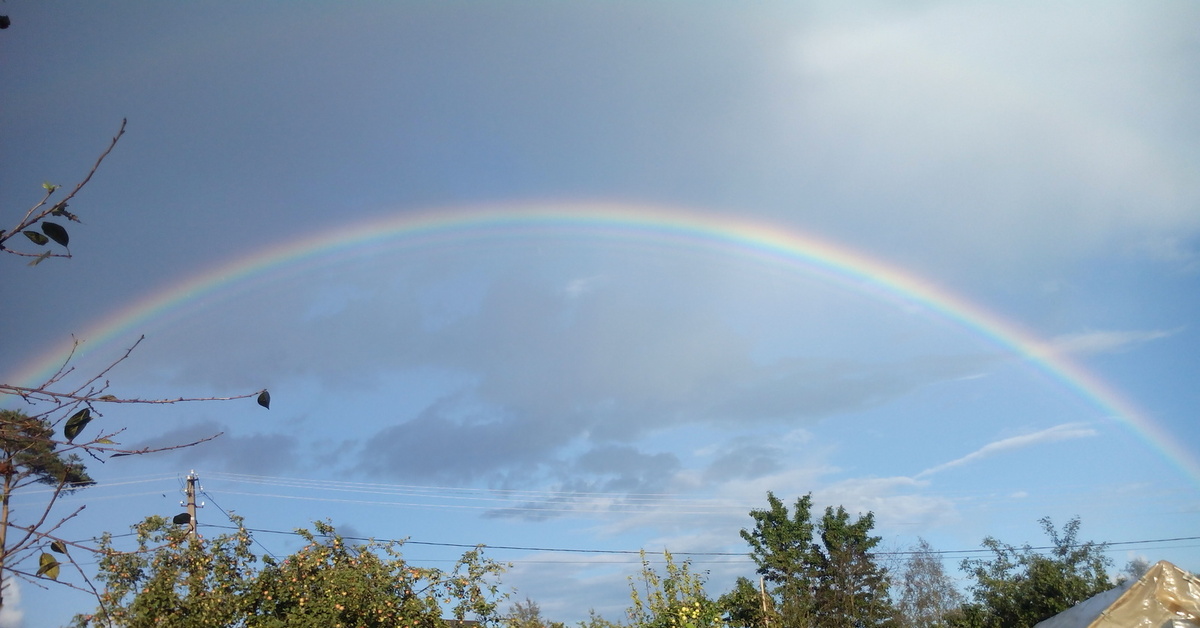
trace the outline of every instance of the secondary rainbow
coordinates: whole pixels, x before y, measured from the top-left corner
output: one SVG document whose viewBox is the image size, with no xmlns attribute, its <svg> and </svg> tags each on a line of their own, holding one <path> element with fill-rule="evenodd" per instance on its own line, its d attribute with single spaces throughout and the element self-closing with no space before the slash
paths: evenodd
<svg viewBox="0 0 1200 628">
<path fill-rule="evenodd" d="M 197 301 L 286 269 L 329 261 L 338 257 L 364 254 L 379 247 L 415 245 L 423 241 L 566 231 L 603 237 L 720 248 L 789 262 L 836 282 L 867 287 L 920 306 L 1016 355 L 1106 413 L 1122 420 L 1151 446 L 1159 450 L 1191 480 L 1200 484 L 1200 462 L 1176 444 L 1167 432 L 1101 380 L 1044 341 L 1011 322 L 916 275 L 862 253 L 788 227 L 731 216 L 660 207 L 570 202 L 440 209 L 420 212 L 407 211 L 276 245 L 219 266 L 147 296 L 97 322 L 79 336 L 85 340 L 88 354 L 160 317 L 183 311 Z M 71 346 L 67 342 L 37 359 L 8 381 L 34 386 L 47 378 L 61 363 Z"/>
</svg>

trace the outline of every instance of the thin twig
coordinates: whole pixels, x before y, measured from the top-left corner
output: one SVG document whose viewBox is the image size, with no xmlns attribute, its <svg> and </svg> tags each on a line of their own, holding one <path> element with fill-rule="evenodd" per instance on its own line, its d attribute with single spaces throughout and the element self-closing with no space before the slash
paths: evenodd
<svg viewBox="0 0 1200 628">
<path fill-rule="evenodd" d="M 48 189 L 46 194 L 36 205 L 29 209 L 21 221 L 17 226 L 6 232 L 0 233 L 0 249 L 16 254 L 22 254 L 3 247 L 3 243 L 16 234 L 37 223 L 53 212 L 58 207 L 63 207 L 88 183 L 103 161 L 111 152 L 125 131 L 127 119 L 123 119 L 120 128 L 106 149 L 98 158 L 86 176 L 62 199 L 48 208 L 37 211 L 41 208 L 45 207 L 49 198 L 57 188 Z"/>
</svg>

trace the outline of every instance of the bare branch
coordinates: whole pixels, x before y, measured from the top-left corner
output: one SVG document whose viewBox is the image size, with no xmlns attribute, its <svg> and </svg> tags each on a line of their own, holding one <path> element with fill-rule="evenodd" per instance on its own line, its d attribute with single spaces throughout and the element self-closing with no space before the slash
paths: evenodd
<svg viewBox="0 0 1200 628">
<path fill-rule="evenodd" d="M 39 222 L 59 208 L 64 208 L 69 201 L 88 183 L 103 161 L 111 152 L 125 131 L 127 120 L 123 119 L 117 134 L 113 137 L 109 145 L 99 157 L 85 177 L 61 200 L 50 207 L 46 207 L 48 200 L 57 188 L 48 189 L 46 193 L 40 201 L 28 210 L 20 222 L 11 230 L 4 232 L 0 232 L 0 250 L 19 255 L 30 255 L 5 248 L 3 244 L 12 236 Z M 70 257 L 69 253 L 62 255 L 51 255 L 57 257 Z"/>
<path fill-rule="evenodd" d="M 214 401 L 227 401 L 250 398 L 261 394 L 262 390 L 251 393 L 222 397 L 184 397 L 157 399 L 129 398 L 119 398 L 114 396 L 96 397 L 89 394 L 79 394 L 63 393 L 28 387 L 23 387 L 6 384 L 0 384 L 0 394 L 8 394 L 20 396 L 27 400 L 59 403 L 63 400 L 91 403 L 138 404 L 148 404 L 167 405 L 179 403 Z"/>
</svg>

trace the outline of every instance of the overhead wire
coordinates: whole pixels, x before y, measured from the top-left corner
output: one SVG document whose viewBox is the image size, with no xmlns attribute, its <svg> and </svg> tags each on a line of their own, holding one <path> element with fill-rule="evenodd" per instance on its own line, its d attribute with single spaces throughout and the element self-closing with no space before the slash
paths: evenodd
<svg viewBox="0 0 1200 628">
<path fill-rule="evenodd" d="M 481 546 L 490 550 L 496 550 L 617 555 L 641 555 L 644 549 L 604 549 L 501 545 L 419 541 L 408 539 L 387 539 L 345 535 L 342 539 L 369 542 L 374 541 L 384 543 L 469 549 Z M 923 554 L 951 557 L 977 554 L 986 555 L 993 552 L 988 547 L 956 550 L 904 550 L 871 552 L 876 556 L 909 556 Z M 1125 551 L 1124 549 L 1109 550 L 1109 548 L 1183 541 L 1200 541 L 1200 536 L 1184 536 L 1167 538 L 1134 540 L 1130 541 L 1094 542 L 1094 546 L 1103 546 L 1106 551 Z M 683 551 L 672 551 L 672 555 L 685 556 L 722 557 L 749 557 L 749 552 Z M 259 528 L 245 528 L 246 531 L 270 534 L 300 536 L 300 532 Z M 1040 551 L 1057 549 L 1057 546 L 1020 546 L 1020 549 Z M 215 524 L 207 524 L 203 527 L 230 529 L 239 529 L 234 526 L 226 526 Z M 1072 547 L 1082 547 L 1081 543 Z"/>
</svg>

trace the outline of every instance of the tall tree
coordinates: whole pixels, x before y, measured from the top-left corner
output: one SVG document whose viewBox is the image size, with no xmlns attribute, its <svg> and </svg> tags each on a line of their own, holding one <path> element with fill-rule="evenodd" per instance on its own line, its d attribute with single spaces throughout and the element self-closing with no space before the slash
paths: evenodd
<svg viewBox="0 0 1200 628">
<path fill-rule="evenodd" d="M 811 625 L 815 617 L 813 593 L 816 573 L 815 566 L 814 527 L 811 521 L 811 493 L 796 499 L 792 512 L 771 492 L 767 492 L 768 508 L 764 510 L 751 510 L 750 515 L 755 521 L 753 530 L 741 529 L 740 534 L 751 547 L 750 554 L 757 566 L 757 573 L 770 583 L 774 607 L 770 613 L 785 626 L 800 627 Z"/>
<path fill-rule="evenodd" d="M 1077 516 L 1068 521 L 1060 531 L 1055 528 L 1051 519 L 1047 517 L 1038 521 L 1051 542 L 1048 555 L 1041 553 L 1027 544 L 1019 548 L 1002 543 L 991 537 L 985 538 L 982 545 L 993 553 L 992 558 L 963 560 L 961 567 L 974 582 L 971 588 L 973 602 L 964 606 L 965 615 L 959 625 L 984 628 L 1016 628 L 1029 627 L 1111 587 L 1106 568 L 1112 563 L 1104 554 L 1106 544 L 1078 541 L 1080 520 Z"/>
<path fill-rule="evenodd" d="M 946 573 L 941 560 L 927 541 L 922 538 L 914 548 L 905 565 L 900 585 L 899 613 L 904 628 L 946 628 L 958 613 L 964 599 L 952 580 Z"/>
<path fill-rule="evenodd" d="M 774 608 L 770 610 L 770 622 L 787 628 L 884 626 L 892 621 L 894 614 L 890 599 L 887 570 L 876 562 L 871 553 L 881 539 L 870 534 L 874 526 L 874 514 L 868 513 L 853 520 L 843 507 L 828 507 L 817 526 L 811 520 L 811 493 L 797 500 L 791 513 L 773 493 L 768 493 L 768 509 L 750 511 L 756 527 L 752 530 L 742 530 L 741 535 L 751 546 L 751 555 L 758 566 L 758 573 L 773 585 L 771 591 Z"/>
<path fill-rule="evenodd" d="M 870 551 L 879 544 L 881 537 L 869 535 L 874 526 L 873 512 L 862 515 L 852 522 L 849 515 L 840 505 L 836 510 L 828 506 L 820 524 L 821 545 L 817 552 L 817 583 L 815 598 L 817 624 L 823 628 L 854 628 L 889 625 L 894 615 L 888 590 L 887 571 L 876 563 Z"/>
</svg>

